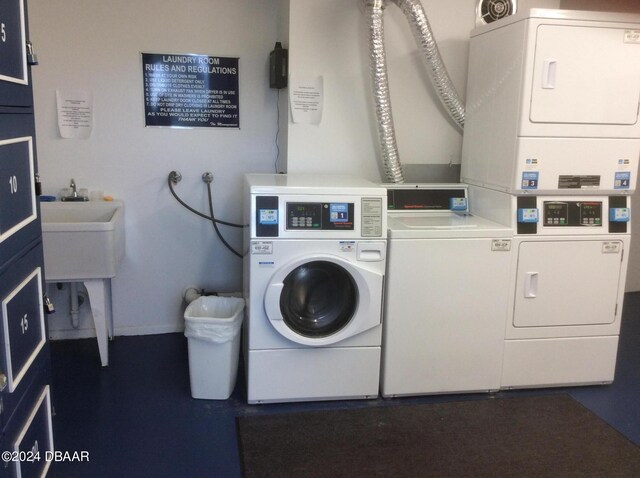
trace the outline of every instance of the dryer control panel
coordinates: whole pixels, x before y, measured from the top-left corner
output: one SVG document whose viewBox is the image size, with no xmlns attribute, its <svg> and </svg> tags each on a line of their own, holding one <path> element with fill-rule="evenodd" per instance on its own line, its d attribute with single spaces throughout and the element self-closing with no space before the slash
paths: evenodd
<svg viewBox="0 0 640 478">
<path fill-rule="evenodd" d="M 596 226 L 601 227 L 603 223 L 602 216 L 602 201 L 544 201 L 543 206 L 543 215 L 544 225 L 548 227 Z"/>
<path fill-rule="evenodd" d="M 515 197 L 516 223 L 517 234 L 536 234 L 551 235 L 628 233 L 630 229 L 630 217 L 629 197 L 622 196 L 591 196 L 578 198 L 569 196 L 519 196 Z"/>
</svg>

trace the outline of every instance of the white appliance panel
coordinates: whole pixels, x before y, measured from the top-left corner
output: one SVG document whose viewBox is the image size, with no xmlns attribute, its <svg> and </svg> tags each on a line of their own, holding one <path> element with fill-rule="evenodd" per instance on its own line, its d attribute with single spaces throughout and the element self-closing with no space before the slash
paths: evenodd
<svg viewBox="0 0 640 478">
<path fill-rule="evenodd" d="M 562 123 L 612 125 L 634 125 L 638 120 L 638 105 L 640 98 L 640 44 L 625 41 L 625 34 L 629 29 L 604 26 L 571 25 L 543 24 L 537 27 L 531 98 L 530 120 L 535 123 Z"/>
<path fill-rule="evenodd" d="M 387 396 L 486 391 L 499 389 L 508 298 L 507 293 L 511 255 L 509 250 L 492 250 L 493 240 L 488 238 L 427 239 L 428 231 L 423 239 L 390 239 L 389 244 L 389 262 L 385 303 L 381 389 L 383 396 Z"/>
<path fill-rule="evenodd" d="M 450 238 L 467 238 L 471 237 L 478 238 L 494 238 L 512 234 L 504 226 L 475 215 L 450 213 L 428 213 L 424 214 L 407 212 L 392 213 L 389 219 L 389 238 L 399 239 Z"/>
<path fill-rule="evenodd" d="M 504 363 L 501 388 L 524 388 L 598 384 L 611 383 L 614 379 L 618 342 L 618 335 L 614 336 L 558 338 L 519 340 L 505 340 Z"/>
<path fill-rule="evenodd" d="M 616 319 L 618 295 L 624 250 L 623 243 L 612 239 L 612 241 L 550 241 L 522 242 L 519 247 L 517 278 L 515 293 L 515 303 L 513 323 L 515 327 L 553 327 L 558 326 L 612 324 Z"/>
<path fill-rule="evenodd" d="M 538 172 L 538 187 L 530 192 L 537 194 L 549 193 L 576 194 L 589 194 L 593 192 L 601 195 L 603 191 L 619 192 L 635 190 L 637 182 L 638 159 L 640 155 L 640 141 L 633 139 L 588 138 L 554 138 L 528 137 L 519 139 L 516 154 L 516 162 L 510 182 L 520 188 L 527 173 Z M 562 185 L 560 180 L 561 176 L 597 176 L 598 187 L 586 186 L 579 188 L 568 188 Z M 617 180 L 617 174 L 627 172 L 628 184 L 623 187 Z"/>
<path fill-rule="evenodd" d="M 551 10 L 530 10 L 474 30 L 471 35 L 465 128 L 463 143 L 461 180 L 467 183 L 510 193 L 553 193 L 580 194 L 580 190 L 568 190 L 560 184 L 560 175 L 600 176 L 600 183 L 590 187 L 601 194 L 620 193 L 622 188 L 631 194 L 635 189 L 640 149 L 640 123 L 638 119 L 640 95 L 640 42 L 636 33 L 640 28 L 640 15 Z M 541 183 L 532 188 L 523 180 L 531 178 Z M 629 183 L 626 187 L 615 186 L 615 180 L 620 178 Z M 523 176 L 523 171 L 530 171 L 539 174 Z M 627 171 L 629 175 L 615 176 L 619 171 Z"/>
<path fill-rule="evenodd" d="M 472 184 L 482 185 L 489 184 L 497 188 L 513 184 L 513 159 L 516 153 L 522 85 L 520 79 L 520 71 L 524 69 L 526 32 L 521 29 L 507 28 L 492 29 L 489 33 L 472 36 L 469 47 L 469 63 L 468 72 L 461 170 L 461 181 Z M 511 158 L 511 162 L 504 159 Z"/>
<path fill-rule="evenodd" d="M 331 400 L 362 398 L 374 398 L 378 395 L 379 381 L 380 347 L 344 347 L 340 348 L 319 348 L 272 350 L 248 350 L 247 384 L 248 392 L 248 404 L 296 401 Z"/>
</svg>

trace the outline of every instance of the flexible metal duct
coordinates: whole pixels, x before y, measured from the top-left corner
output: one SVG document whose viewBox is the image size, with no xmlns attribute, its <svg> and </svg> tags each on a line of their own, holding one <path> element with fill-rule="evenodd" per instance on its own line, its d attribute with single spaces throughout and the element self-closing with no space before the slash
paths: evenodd
<svg viewBox="0 0 640 478">
<path fill-rule="evenodd" d="M 383 12 L 386 5 L 386 0 L 363 0 L 369 23 L 369 43 L 374 95 L 383 163 L 387 180 L 397 183 L 403 183 L 404 179 L 396 142 L 392 116 L 384 44 Z M 421 49 L 426 61 L 431 81 L 439 97 L 453 121 L 462 129 L 465 116 L 464 106 L 445 68 L 425 12 L 419 0 L 390 0 L 398 6 L 407 18 L 417 43 Z"/>
<path fill-rule="evenodd" d="M 386 64 L 386 55 L 384 47 L 384 36 L 383 15 L 386 4 L 385 0 L 364 0 L 365 6 L 365 12 L 369 21 L 369 39 L 371 70 L 375 106 L 378 125 L 378 132 L 383 165 L 387 181 L 395 183 L 405 183 L 401 164 L 398 153 L 392 114 Z"/>
<path fill-rule="evenodd" d="M 407 18 L 411 27 L 415 40 L 422 50 L 429 69 L 430 79 L 449 115 L 460 128 L 464 128 L 465 112 L 464 106 L 448 74 L 443 62 L 425 12 L 419 0 L 390 0 L 400 8 Z"/>
</svg>

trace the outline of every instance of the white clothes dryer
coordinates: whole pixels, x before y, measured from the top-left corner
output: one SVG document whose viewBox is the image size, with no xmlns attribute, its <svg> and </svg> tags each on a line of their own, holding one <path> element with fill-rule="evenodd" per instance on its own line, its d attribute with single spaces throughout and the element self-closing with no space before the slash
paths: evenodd
<svg viewBox="0 0 640 478">
<path fill-rule="evenodd" d="M 510 224 L 514 231 L 512 266 L 512 280 L 509 290 L 509 314 L 505 331 L 504 358 L 501 385 L 503 389 L 608 384 L 614 381 L 631 239 L 631 221 L 630 198 L 625 194 L 607 196 L 601 195 L 526 195 L 518 196 L 479 187 L 470 186 L 474 209 L 483 215 L 503 224 Z"/>
<path fill-rule="evenodd" d="M 248 225 L 245 240 L 248 252 L 244 260 L 244 295 L 248 306 L 244 330 L 244 353 L 246 368 L 248 403 L 257 403 L 377 397 L 379 386 L 382 306 L 386 260 L 386 189 L 364 180 L 346 176 L 272 175 L 247 175 L 245 183 L 245 215 Z"/>
<path fill-rule="evenodd" d="M 507 311 L 512 232 L 510 228 L 467 213 L 467 187 L 461 184 L 393 185 L 389 188 L 388 243 L 388 260 L 383 337 L 381 392 L 384 397 L 465 392 L 485 392 L 499 389 L 503 359 L 504 339 Z"/>
</svg>

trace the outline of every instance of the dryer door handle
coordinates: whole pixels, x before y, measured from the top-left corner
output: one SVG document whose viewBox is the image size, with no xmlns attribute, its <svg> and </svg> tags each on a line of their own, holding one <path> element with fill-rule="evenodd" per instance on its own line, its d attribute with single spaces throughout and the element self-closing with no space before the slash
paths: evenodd
<svg viewBox="0 0 640 478">
<path fill-rule="evenodd" d="M 528 272 L 525 277 L 524 294 L 524 298 L 536 298 L 538 290 L 538 278 L 539 272 Z"/>
<path fill-rule="evenodd" d="M 556 85 L 557 67 L 557 60 L 553 59 L 546 59 L 543 63 L 543 68 L 542 89 L 555 89 Z"/>
<path fill-rule="evenodd" d="M 266 315 L 269 320 L 283 320 L 282 314 L 280 308 L 280 298 L 284 283 L 274 283 L 270 284 L 265 294 L 264 303 Z"/>
</svg>

